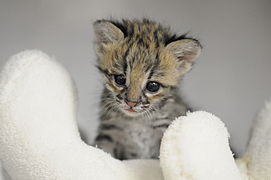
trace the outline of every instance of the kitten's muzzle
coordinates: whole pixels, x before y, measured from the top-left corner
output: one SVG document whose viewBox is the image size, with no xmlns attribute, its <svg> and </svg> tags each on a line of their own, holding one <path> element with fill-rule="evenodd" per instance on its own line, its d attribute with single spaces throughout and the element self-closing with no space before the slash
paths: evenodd
<svg viewBox="0 0 271 180">
<path fill-rule="evenodd" d="M 127 105 L 131 108 L 135 107 L 137 104 L 137 102 L 130 101 L 126 99 L 125 101 Z"/>
<path fill-rule="evenodd" d="M 125 98 L 125 103 L 130 107 L 128 109 L 124 109 L 127 111 L 131 113 L 133 113 L 137 112 L 137 111 L 133 109 L 137 104 L 137 102 L 130 101 L 126 99 Z"/>
</svg>

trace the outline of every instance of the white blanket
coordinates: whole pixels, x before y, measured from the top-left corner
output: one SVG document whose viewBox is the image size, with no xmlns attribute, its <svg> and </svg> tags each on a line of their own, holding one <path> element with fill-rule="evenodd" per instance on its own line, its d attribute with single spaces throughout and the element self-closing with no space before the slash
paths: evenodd
<svg viewBox="0 0 271 180">
<path fill-rule="evenodd" d="M 4 167 L 14 180 L 143 180 L 232 180 L 239 180 L 249 178 L 259 180 L 271 180 L 271 105 L 266 105 L 254 125 L 254 129 L 248 149 L 243 158 L 238 161 L 238 168 L 234 160 L 228 144 L 228 132 L 221 120 L 212 114 L 202 111 L 190 113 L 186 116 L 177 118 L 167 130 L 162 140 L 160 160 L 147 160 L 119 161 L 97 148 L 86 145 L 80 138 L 76 122 L 77 102 L 75 87 L 68 72 L 57 62 L 45 54 L 39 51 L 32 50 L 23 52 L 14 56 L 8 61 L 0 75 L 0 157 Z"/>
</svg>

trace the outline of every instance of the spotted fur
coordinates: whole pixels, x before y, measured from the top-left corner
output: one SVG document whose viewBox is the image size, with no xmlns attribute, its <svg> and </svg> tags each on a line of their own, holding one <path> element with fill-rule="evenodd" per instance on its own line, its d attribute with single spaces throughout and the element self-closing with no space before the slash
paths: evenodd
<svg viewBox="0 0 271 180">
<path fill-rule="evenodd" d="M 105 87 L 101 99 L 100 118 L 101 122 L 95 142 L 102 149 L 110 153 L 115 157 L 121 159 L 148 158 L 158 158 L 160 142 L 164 131 L 174 118 L 185 114 L 188 109 L 178 94 L 178 85 L 183 75 L 190 70 L 193 63 L 200 53 L 201 49 L 200 43 L 195 39 L 189 38 L 185 35 L 178 36 L 172 33 L 168 28 L 147 19 L 141 20 L 124 20 L 120 21 L 102 20 L 98 20 L 94 24 L 96 38 L 97 66 L 104 76 L 105 82 Z M 155 82 L 159 84 L 159 90 L 156 92 L 151 92 L 145 87 L 148 82 Z M 125 84 L 121 85 L 117 84 L 115 79 L 116 75 L 120 75 L 126 78 Z M 126 104 L 130 101 L 137 105 L 132 108 Z M 133 112 L 126 112 L 127 108 L 133 109 Z"/>
</svg>

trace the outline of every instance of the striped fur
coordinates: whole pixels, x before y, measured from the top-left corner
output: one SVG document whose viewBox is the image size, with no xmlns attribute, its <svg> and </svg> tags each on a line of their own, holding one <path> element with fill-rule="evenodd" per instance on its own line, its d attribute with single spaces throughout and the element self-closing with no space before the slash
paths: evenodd
<svg viewBox="0 0 271 180">
<path fill-rule="evenodd" d="M 145 19 L 141 20 L 123 20 L 120 22 L 108 20 L 99 20 L 94 23 L 94 27 L 96 36 L 96 49 L 98 60 L 98 67 L 104 76 L 105 82 L 105 87 L 101 99 L 101 103 L 100 118 L 101 122 L 98 135 L 95 142 L 99 147 L 110 153 L 115 157 L 121 159 L 148 158 L 158 158 L 160 142 L 164 131 L 174 118 L 186 114 L 187 108 L 178 94 L 178 85 L 182 76 L 191 69 L 193 63 L 200 53 L 201 49 L 200 43 L 195 39 L 186 37 L 186 35 L 178 36 L 170 32 L 169 28 L 164 27 L 158 23 Z M 146 85 L 151 82 L 159 83 L 159 89 L 154 92 L 150 91 Z M 121 76 L 126 79 L 123 85 L 116 83 L 116 76 Z M 132 102 L 136 104 L 132 109 L 127 102 Z"/>
</svg>

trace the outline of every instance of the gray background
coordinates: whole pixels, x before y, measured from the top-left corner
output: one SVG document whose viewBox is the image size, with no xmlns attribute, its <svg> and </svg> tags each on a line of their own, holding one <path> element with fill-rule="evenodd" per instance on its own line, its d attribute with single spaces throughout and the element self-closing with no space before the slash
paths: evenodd
<svg viewBox="0 0 271 180">
<path fill-rule="evenodd" d="M 0 67 L 10 55 L 26 49 L 40 49 L 59 60 L 70 72 L 75 80 L 78 88 L 80 101 L 78 120 L 80 127 L 88 136 L 89 143 L 93 138 L 97 124 L 97 117 L 99 96 L 102 88 L 100 76 L 95 68 L 95 56 L 93 44 L 93 37 L 92 22 L 97 19 L 111 17 L 118 18 L 149 17 L 160 22 L 171 26 L 174 31 L 182 33 L 189 31 L 195 37 L 199 38 L 204 47 L 202 54 L 192 71 L 185 77 L 181 87 L 184 97 L 194 108 L 208 111 L 220 117 L 226 124 L 231 135 L 231 143 L 238 154 L 244 151 L 251 123 L 257 112 L 267 99 L 271 97 L 271 85 L 270 81 L 271 75 L 271 35 L 271 10 L 271 0 L 170 0 L 166 1 L 158 0 L 107 0 L 76 0 L 0 0 Z"/>
</svg>

